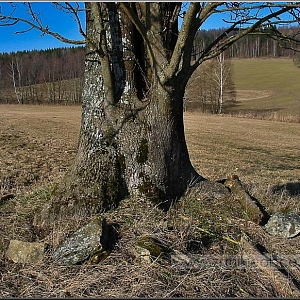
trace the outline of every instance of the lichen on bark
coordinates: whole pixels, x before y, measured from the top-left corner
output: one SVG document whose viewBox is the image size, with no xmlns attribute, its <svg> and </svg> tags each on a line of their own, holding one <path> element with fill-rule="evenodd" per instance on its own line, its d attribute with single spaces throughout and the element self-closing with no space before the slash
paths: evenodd
<svg viewBox="0 0 300 300">
<path fill-rule="evenodd" d="M 170 40 L 158 34 L 168 20 L 153 19 L 151 25 L 144 24 L 147 33 L 152 32 L 151 38 L 144 34 L 136 25 L 131 18 L 122 13 L 118 13 L 118 5 L 99 2 L 87 3 L 87 35 L 85 77 L 82 98 L 82 121 L 77 155 L 72 168 L 53 195 L 52 202 L 43 211 L 42 216 L 52 215 L 47 219 L 64 218 L 74 215 L 89 216 L 116 207 L 122 199 L 129 195 L 140 196 L 158 203 L 167 203 L 166 207 L 181 196 L 192 179 L 199 176 L 191 165 L 184 137 L 183 112 L 182 98 L 187 80 L 183 73 L 173 71 L 174 78 L 164 71 L 170 60 L 170 49 L 175 46 L 176 31 Z M 176 5 L 150 4 L 153 16 L 162 12 L 165 17 L 169 19 L 168 9 L 175 9 Z M 124 6 L 122 8 L 141 9 L 144 5 L 129 4 Z M 145 21 L 144 11 L 140 10 L 140 21 Z M 150 43 L 155 43 L 156 47 L 152 47 Z M 161 12 L 157 11 L 161 7 Z"/>
</svg>

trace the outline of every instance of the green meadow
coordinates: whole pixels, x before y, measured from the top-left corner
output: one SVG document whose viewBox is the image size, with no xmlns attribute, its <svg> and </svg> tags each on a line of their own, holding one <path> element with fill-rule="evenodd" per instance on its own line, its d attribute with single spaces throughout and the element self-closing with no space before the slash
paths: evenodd
<svg viewBox="0 0 300 300">
<path fill-rule="evenodd" d="M 279 112 L 283 114 L 300 115 L 300 68 L 296 67 L 291 58 L 281 58 L 277 59 L 267 58 L 259 58 L 255 59 L 233 59 L 232 61 L 234 73 L 234 79 L 237 95 L 238 105 L 232 109 L 232 111 L 244 113 L 242 112 Z"/>
</svg>

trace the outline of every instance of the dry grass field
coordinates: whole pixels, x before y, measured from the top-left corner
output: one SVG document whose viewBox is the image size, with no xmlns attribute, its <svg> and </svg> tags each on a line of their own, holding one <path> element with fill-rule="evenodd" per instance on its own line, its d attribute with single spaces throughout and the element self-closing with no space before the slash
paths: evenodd
<svg viewBox="0 0 300 300">
<path fill-rule="evenodd" d="M 241 179 L 244 182 L 255 189 L 256 186 L 266 192 L 270 186 L 283 183 L 300 181 L 300 138 L 299 134 L 300 130 L 300 124 L 294 123 L 286 123 L 262 120 L 230 117 L 225 115 L 221 116 L 189 114 L 185 114 L 185 124 L 187 139 L 187 143 L 192 161 L 198 172 L 208 179 L 214 180 L 226 178 L 231 174 L 237 174 Z"/>
<path fill-rule="evenodd" d="M 122 237 L 116 250 L 105 260 L 98 265 L 87 264 L 69 267 L 44 262 L 37 265 L 14 264 L 4 256 L 10 239 L 16 239 L 32 241 L 37 239 L 30 227 L 33 209 L 47 200 L 54 184 L 60 181 L 75 157 L 80 125 L 80 107 L 34 106 L 0 105 L 0 196 L 11 194 L 11 198 L 0 204 L 0 297 L 127 297 L 282 297 L 291 295 L 289 285 L 279 290 L 269 277 L 255 268 L 248 266 L 226 268 L 216 264 L 199 266 L 180 270 L 155 262 L 145 266 L 134 263 L 129 252 L 129 245 L 136 235 L 145 232 L 151 232 L 163 238 L 177 249 L 184 251 L 183 245 L 191 235 L 190 223 L 186 221 L 176 232 L 163 232 L 165 216 L 156 209 L 145 209 L 145 203 L 125 201 L 119 211 L 109 213 L 109 217 L 115 220 L 125 219 Z M 238 118 L 227 116 L 216 116 L 186 113 L 185 118 L 186 137 L 191 159 L 198 172 L 205 177 L 213 181 L 226 178 L 233 174 L 237 174 L 250 193 L 261 202 L 269 213 L 293 210 L 300 212 L 300 195 L 289 195 L 286 191 L 276 194 L 270 192 L 272 186 L 300 182 L 300 124 Z M 198 208 L 199 217 L 210 215 L 213 220 L 205 220 L 209 223 L 216 222 L 226 236 L 237 238 L 230 230 L 240 223 L 253 233 L 252 237 L 267 247 L 270 253 L 274 252 L 281 255 L 300 255 L 300 237 L 287 240 L 272 238 L 266 235 L 260 227 L 243 221 L 241 217 L 237 217 L 238 206 L 234 203 L 203 203 Z M 222 250 L 223 255 L 240 254 L 239 242 L 219 241 L 208 249 L 207 255 Z M 299 287 L 300 277 L 300 269 L 298 262 L 294 258 L 292 275 L 294 284 Z M 233 215 L 232 220 L 222 217 Z"/>
</svg>

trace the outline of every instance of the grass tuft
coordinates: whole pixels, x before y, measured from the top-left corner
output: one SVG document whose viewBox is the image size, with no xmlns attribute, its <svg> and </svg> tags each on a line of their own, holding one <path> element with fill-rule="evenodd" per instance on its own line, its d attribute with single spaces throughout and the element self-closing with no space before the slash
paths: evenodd
<svg viewBox="0 0 300 300">
<path fill-rule="evenodd" d="M 207 297 L 282 297 L 287 296 L 270 283 L 270 277 L 253 265 L 243 261 L 240 237 L 245 233 L 250 236 L 254 245 L 260 245 L 290 264 L 295 280 L 300 280 L 298 253 L 300 246 L 300 238 L 285 240 L 275 238 L 266 234 L 262 227 L 246 220 L 240 206 L 225 190 L 223 185 L 214 183 L 236 173 L 245 185 L 249 193 L 259 200 L 269 213 L 293 210 L 300 212 L 300 194 L 287 192 L 288 183 L 299 183 L 299 124 L 263 121 L 223 116 L 213 116 L 185 113 L 185 129 L 191 160 L 200 174 L 211 180 L 189 189 L 180 201 L 166 213 L 142 198 L 129 198 L 122 201 L 117 209 L 104 213 L 108 224 L 113 224 L 119 237 L 110 253 L 98 265 L 87 261 L 81 265 L 71 266 L 60 266 L 51 260 L 51 253 L 61 240 L 89 220 L 70 219 L 68 224 L 56 224 L 52 235 L 43 238 L 32 227 L 32 216 L 34 211 L 48 200 L 56 183 L 62 178 L 74 159 L 80 126 L 80 107 L 8 106 L 2 105 L 0 117 L 1 130 L 0 137 L 0 196 L 10 195 L 0 206 L 0 268 L 1 272 L 0 297 L 72 298 L 91 297 L 97 298 L 168 297 L 200 298 Z M 43 241 L 51 244 L 48 258 L 37 265 L 15 264 L 7 259 L 5 253 L 11 238 L 26 241 Z M 150 263 L 142 264 L 136 261 L 135 247 L 143 236 L 158 241 L 171 251 L 166 259 L 157 253 L 151 257 Z M 27 174 L 29 181 L 21 179 Z M 35 174 L 35 178 L 28 175 Z"/>
</svg>

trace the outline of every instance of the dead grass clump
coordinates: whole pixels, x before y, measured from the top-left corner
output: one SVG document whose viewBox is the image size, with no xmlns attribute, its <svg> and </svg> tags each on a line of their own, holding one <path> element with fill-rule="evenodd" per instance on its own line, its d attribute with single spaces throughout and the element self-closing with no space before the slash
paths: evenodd
<svg viewBox="0 0 300 300">
<path fill-rule="evenodd" d="M 262 227 L 247 220 L 239 203 L 233 199 L 226 188 L 214 180 L 227 178 L 232 174 L 237 174 L 250 194 L 260 201 L 270 214 L 276 211 L 293 209 L 299 212 L 299 195 L 290 195 L 284 188 L 270 193 L 272 187 L 299 181 L 298 147 L 299 143 L 299 124 L 280 123 L 194 114 L 185 114 L 187 142 L 192 161 L 199 173 L 211 180 L 189 189 L 179 202 L 166 213 L 142 198 L 125 198 L 117 208 L 104 214 L 108 224 L 113 224 L 119 235 L 110 254 L 97 265 L 88 260 L 80 265 L 62 266 L 55 263 L 52 258 L 52 252 L 61 240 L 90 220 L 71 218 L 64 224 L 53 223 L 51 235 L 44 236 L 32 226 L 32 217 L 35 211 L 50 199 L 53 187 L 62 177 L 74 156 L 78 136 L 80 108 L 74 108 L 4 106 L 0 117 L 1 131 L 6 141 L 0 144 L 1 168 L 0 181 L 1 195 L 13 194 L 0 203 L 0 277 L 0 297 L 71 298 L 91 297 L 95 298 L 170 297 L 198 298 L 213 297 L 284 297 L 284 291 L 278 291 L 268 275 L 259 269 L 255 263 L 245 261 L 240 241 L 242 234 L 247 234 L 255 248 L 268 257 L 277 257 L 282 265 L 287 264 L 288 276 L 293 275 L 296 281 L 300 281 L 299 255 L 300 237 L 287 240 L 269 236 Z M 44 261 L 36 265 L 16 264 L 8 260 L 5 254 L 10 239 L 19 239 L 23 241 L 43 241 L 51 245 Z M 138 240 L 144 236 L 154 238 L 173 251 L 166 259 L 152 254 L 150 262 L 143 264 L 136 259 L 135 247 Z M 29 174 L 32 170 L 38 177 L 26 185 L 21 179 L 24 174 Z"/>
<path fill-rule="evenodd" d="M 235 219 L 243 216 L 243 211 L 239 203 L 235 201 L 225 186 L 219 183 L 207 181 L 204 181 L 196 186 L 188 190 L 186 194 L 182 197 L 175 207 L 168 212 L 172 226 L 179 229 L 180 232 L 186 235 L 184 239 L 187 248 L 185 250 L 202 253 L 214 253 L 219 254 L 228 253 L 236 253 L 238 250 L 240 231 L 235 223 Z"/>
<path fill-rule="evenodd" d="M 119 237 L 110 255 L 98 264 L 92 264 L 88 260 L 81 265 L 71 266 L 61 266 L 54 263 L 51 258 L 51 252 L 48 260 L 36 265 L 15 264 L 8 260 L 2 251 L 1 256 L 1 297 L 76 297 L 126 298 L 139 297 L 243 297 L 266 297 L 283 296 L 274 289 L 265 275 L 259 271 L 255 265 L 246 264 L 241 255 L 240 238 L 242 232 L 246 232 L 251 235 L 254 242 L 266 245 L 273 251 L 278 251 L 276 246 L 269 247 L 274 240 L 265 233 L 262 228 L 255 224 L 242 219 L 237 203 L 233 203 L 230 195 L 225 199 L 218 198 L 222 190 L 217 183 L 216 188 L 216 198 L 211 193 L 211 187 L 206 193 L 203 187 L 192 189 L 173 207 L 166 214 L 156 206 L 140 198 L 129 198 L 122 201 L 117 209 L 103 214 L 109 223 L 118 224 L 118 231 Z M 157 257 L 152 257 L 150 264 L 142 264 L 135 259 L 134 248 L 140 236 L 149 236 L 154 237 L 173 250 L 174 255 L 180 253 L 176 260 L 161 260 Z M 27 237 L 19 232 L 21 240 Z M 18 227 L 13 230 L 18 231 Z"/>
<path fill-rule="evenodd" d="M 33 217 L 37 210 L 41 208 L 50 198 L 51 194 L 52 186 L 45 186 L 31 192 L 27 192 L 21 193 L 15 197 L 9 200 L 4 202 L 0 207 L 1 218 L 0 219 L 0 228 L 2 229 L 0 235 L 0 249 L 7 249 L 10 240 L 15 239 L 32 242 L 37 240 L 36 233 L 32 225 Z"/>
<path fill-rule="evenodd" d="M 149 202 L 139 198 L 133 199 L 125 199 L 116 210 L 105 213 L 108 222 L 113 222 L 120 225 L 118 229 L 120 237 L 110 255 L 101 263 L 94 265 L 87 262 L 82 265 L 68 267 L 56 265 L 51 259 L 37 265 L 28 265 L 14 264 L 6 259 L 3 252 L 1 263 L 2 276 L 1 289 L 1 296 L 30 297 L 99 297 L 103 298 L 162 297 L 265 297 L 283 296 L 271 286 L 267 277 L 258 270 L 256 266 L 246 264 L 241 257 L 241 250 L 239 244 L 239 238 L 242 230 L 250 234 L 256 243 L 267 245 L 271 251 L 278 251 L 272 244 L 273 238 L 266 239 L 266 233 L 256 225 L 242 220 L 239 216 L 238 209 L 232 209 L 232 199 L 216 199 L 199 189 L 189 190 L 183 199 L 166 214 Z M 152 258 L 151 264 L 145 265 L 136 262 L 133 249 L 138 238 L 145 235 L 155 237 L 174 250 L 183 254 L 187 262 L 169 263 L 161 263 L 156 256 Z M 19 232 L 21 240 L 27 237 L 23 233 Z M 216 189 L 220 194 L 220 186 Z M 281 246 L 287 243 L 281 242 Z M 18 227 L 13 230 L 18 231 Z"/>
<path fill-rule="evenodd" d="M 292 211 L 296 211 L 294 212 L 300 213 L 300 193 L 289 190 L 285 188 L 298 183 L 292 182 L 285 182 L 287 183 L 267 184 L 269 185 L 248 184 L 247 186 L 249 190 L 250 194 L 257 198 L 264 206 L 267 211 L 270 215 L 276 212 L 281 212 L 286 213 Z"/>
</svg>

